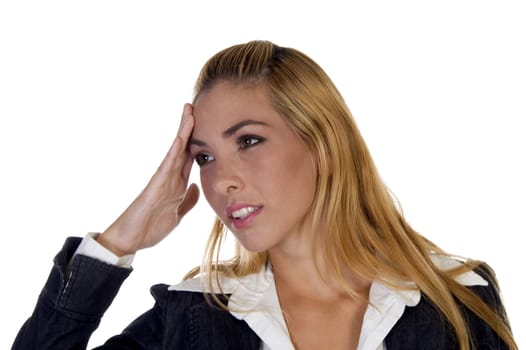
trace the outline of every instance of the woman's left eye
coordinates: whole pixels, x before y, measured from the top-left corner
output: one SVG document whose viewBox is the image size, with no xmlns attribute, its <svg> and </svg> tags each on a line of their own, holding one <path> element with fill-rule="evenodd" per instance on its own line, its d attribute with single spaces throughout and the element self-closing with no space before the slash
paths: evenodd
<svg viewBox="0 0 526 350">
<path fill-rule="evenodd" d="M 239 138 L 238 139 L 238 144 L 240 149 L 248 148 L 264 141 L 264 139 L 260 137 L 246 135 Z"/>
</svg>

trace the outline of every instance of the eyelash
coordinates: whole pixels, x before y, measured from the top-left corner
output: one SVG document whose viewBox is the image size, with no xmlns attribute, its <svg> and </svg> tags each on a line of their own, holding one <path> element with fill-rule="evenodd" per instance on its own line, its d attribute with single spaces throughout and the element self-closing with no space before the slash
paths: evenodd
<svg viewBox="0 0 526 350">
<path fill-rule="evenodd" d="M 203 158 L 212 157 L 210 155 L 202 153 L 200 153 L 196 155 L 194 159 L 197 165 L 200 167 L 207 164 L 211 160 L 207 160 Z"/>
<path fill-rule="evenodd" d="M 265 139 L 261 137 L 250 135 L 242 135 L 235 141 L 238 146 L 238 150 L 244 150 L 248 149 L 265 141 Z M 213 160 L 213 158 L 210 154 L 202 153 L 198 153 L 195 157 L 195 161 L 200 167 L 205 165 Z M 206 158 L 212 158 L 211 160 Z"/>
<path fill-rule="evenodd" d="M 241 135 L 237 140 L 237 142 L 239 149 L 244 149 L 249 148 L 258 144 L 264 141 L 264 139 L 260 137 L 251 135 Z M 248 140 L 249 142 L 253 141 L 255 140 L 257 142 L 251 143 L 247 143 Z"/>
</svg>

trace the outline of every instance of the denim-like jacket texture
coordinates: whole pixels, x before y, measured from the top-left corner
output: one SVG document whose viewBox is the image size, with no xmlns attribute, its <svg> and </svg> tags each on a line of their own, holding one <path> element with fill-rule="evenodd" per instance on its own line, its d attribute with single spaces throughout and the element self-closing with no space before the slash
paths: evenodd
<svg viewBox="0 0 526 350">
<path fill-rule="evenodd" d="M 90 335 L 98 326 L 101 318 L 115 297 L 121 285 L 132 270 L 115 266 L 78 254 L 67 266 L 81 238 L 68 238 L 62 249 L 55 258 L 55 264 L 40 295 L 34 312 L 22 327 L 13 345 L 12 350 L 47 349 L 65 350 L 86 348 Z M 217 350 L 259 350 L 261 341 L 245 322 L 237 319 L 228 312 L 210 305 L 200 292 L 168 291 L 168 286 L 160 284 L 152 287 L 151 291 L 156 301 L 153 307 L 134 321 L 119 335 L 113 337 L 96 349 L 119 349 L 170 350 L 174 349 Z M 415 349 L 424 350 L 457 349 L 454 332 L 424 295 L 416 307 L 406 307 L 403 315 L 385 339 L 386 348 L 390 350 Z M 484 322 L 463 307 L 477 349 L 509 349 Z M 489 281 L 489 286 L 470 286 L 487 304 L 504 314 L 504 310 L 493 280 L 484 266 L 476 271 Z"/>
</svg>

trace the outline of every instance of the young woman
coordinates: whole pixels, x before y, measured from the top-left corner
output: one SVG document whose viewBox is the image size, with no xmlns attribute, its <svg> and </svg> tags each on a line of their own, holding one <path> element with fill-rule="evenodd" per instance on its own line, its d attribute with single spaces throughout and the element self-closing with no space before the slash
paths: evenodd
<svg viewBox="0 0 526 350">
<path fill-rule="evenodd" d="M 177 138 L 151 181 L 124 213 L 103 233 L 68 239 L 55 260 L 54 267 L 33 313 L 16 338 L 13 349 L 82 349 L 131 269 L 131 259 L 137 251 L 157 244 L 171 232 L 199 198 L 197 185 L 187 183 L 193 160 L 200 168 L 202 191 L 217 215 L 202 267 L 190 272 L 185 281 L 175 286 L 158 285 L 152 288 L 156 305 L 100 348 L 110 349 L 516 349 L 492 270 L 482 262 L 454 258 L 414 231 L 404 219 L 379 176 L 365 144 L 341 95 L 321 68 L 303 53 L 260 41 L 229 47 L 212 57 L 203 68 L 197 82 L 194 102 L 185 106 Z M 218 252 L 227 230 L 237 238 L 237 253 L 230 261 L 218 261 Z"/>
</svg>

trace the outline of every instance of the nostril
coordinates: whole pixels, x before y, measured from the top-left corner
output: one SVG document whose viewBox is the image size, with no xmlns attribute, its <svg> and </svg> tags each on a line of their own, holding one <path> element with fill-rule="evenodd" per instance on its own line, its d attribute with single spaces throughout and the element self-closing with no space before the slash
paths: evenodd
<svg viewBox="0 0 526 350">
<path fill-rule="evenodd" d="M 227 193 L 230 193 L 236 190 L 237 188 L 237 187 L 233 185 L 229 185 L 227 189 Z"/>
<path fill-rule="evenodd" d="M 242 179 L 239 175 L 239 168 L 236 166 L 235 161 L 230 161 L 226 162 L 223 158 L 222 162 L 218 156 L 214 164 L 213 173 L 209 173 L 210 178 L 214 184 L 214 188 L 217 193 L 221 193 L 225 194 L 231 193 L 237 191 L 242 188 Z"/>
<path fill-rule="evenodd" d="M 228 194 L 237 191 L 241 188 L 241 184 L 239 180 L 234 177 L 230 177 L 232 178 L 228 178 L 218 179 L 216 182 L 214 187 L 215 187 L 216 192 L 220 193 L 224 193 Z"/>
</svg>

